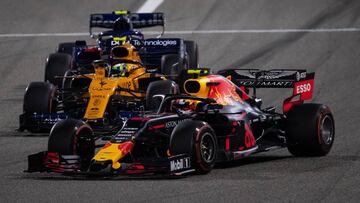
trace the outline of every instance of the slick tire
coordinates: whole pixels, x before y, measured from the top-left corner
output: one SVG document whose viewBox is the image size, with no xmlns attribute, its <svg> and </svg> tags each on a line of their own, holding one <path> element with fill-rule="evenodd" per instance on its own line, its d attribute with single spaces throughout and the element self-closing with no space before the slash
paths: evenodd
<svg viewBox="0 0 360 203">
<path fill-rule="evenodd" d="M 173 155 L 186 154 L 190 155 L 192 165 L 195 169 L 196 173 L 201 174 L 205 174 L 210 172 L 214 166 L 216 161 L 218 148 L 217 139 L 214 130 L 206 123 L 201 121 L 187 120 L 186 121 L 179 123 L 174 129 L 171 135 L 170 142 L 170 153 Z"/>
<path fill-rule="evenodd" d="M 60 121 L 55 124 L 51 130 L 48 143 L 48 152 L 55 152 L 61 155 L 76 155 L 80 156 L 81 168 L 86 170 L 90 163 L 95 153 L 95 144 L 93 132 L 90 126 L 83 121 L 75 119 L 66 119 Z"/>
<path fill-rule="evenodd" d="M 176 80 L 181 73 L 185 70 L 185 64 L 178 54 L 165 54 L 167 55 L 163 55 L 161 59 L 161 74 L 168 76 L 166 77 L 172 80 Z"/>
<path fill-rule="evenodd" d="M 287 118 L 285 124 L 285 130 L 286 136 L 288 143 L 288 148 L 289 152 L 295 156 L 324 156 L 329 153 L 334 141 L 335 134 L 335 130 L 334 119 L 332 114 L 329 108 L 326 105 L 310 103 L 295 106 L 291 108 L 287 115 Z"/>
<path fill-rule="evenodd" d="M 31 82 L 28 86 L 25 93 L 24 98 L 23 108 L 23 112 L 27 114 L 38 113 L 48 113 L 55 112 L 56 110 L 56 88 L 53 84 L 44 82 Z"/>
<path fill-rule="evenodd" d="M 73 53 L 73 48 L 76 46 L 74 42 L 65 42 L 63 43 L 59 43 L 59 44 L 56 50 L 56 53 L 62 53 L 69 54 L 71 57 Z"/>
<path fill-rule="evenodd" d="M 194 69 L 198 68 L 198 47 L 196 43 L 197 42 L 191 41 L 184 41 L 186 49 L 187 54 L 188 68 Z"/>
<path fill-rule="evenodd" d="M 60 77 L 63 77 L 67 70 L 71 69 L 71 60 L 72 60 L 70 55 L 63 53 L 52 53 L 54 54 L 50 54 L 47 60 L 45 67 L 45 82 L 49 82 L 53 84 L 58 87 L 62 87 L 63 78 Z M 56 78 L 59 77 L 61 78 Z"/>
<path fill-rule="evenodd" d="M 173 81 L 169 80 L 161 80 L 157 81 L 151 82 L 147 89 L 146 94 L 146 109 L 150 111 L 156 112 L 159 108 L 160 105 L 162 101 L 162 98 L 158 97 L 152 97 L 155 95 L 166 95 L 175 94 L 173 95 L 179 94 L 179 88 L 177 84 Z"/>
</svg>

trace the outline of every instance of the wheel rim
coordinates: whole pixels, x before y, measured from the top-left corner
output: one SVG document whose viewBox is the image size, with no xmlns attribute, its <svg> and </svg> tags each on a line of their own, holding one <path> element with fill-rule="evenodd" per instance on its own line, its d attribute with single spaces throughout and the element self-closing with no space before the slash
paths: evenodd
<svg viewBox="0 0 360 203">
<path fill-rule="evenodd" d="M 215 142 L 212 135 L 210 133 L 206 133 L 202 136 L 200 144 L 200 151 L 202 159 L 207 163 L 211 163 L 213 160 L 215 156 Z"/>
<path fill-rule="evenodd" d="M 320 128 L 320 133 L 323 141 L 326 145 L 330 145 L 332 143 L 334 135 L 334 129 L 333 122 L 332 118 L 328 115 L 326 115 L 322 120 Z"/>
</svg>

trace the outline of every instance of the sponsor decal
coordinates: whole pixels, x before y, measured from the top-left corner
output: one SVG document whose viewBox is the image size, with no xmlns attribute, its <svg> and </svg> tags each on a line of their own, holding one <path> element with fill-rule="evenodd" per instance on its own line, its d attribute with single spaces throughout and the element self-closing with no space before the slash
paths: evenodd
<svg viewBox="0 0 360 203">
<path fill-rule="evenodd" d="M 122 129 L 115 137 L 115 141 L 116 143 L 120 143 L 131 139 L 138 129 L 139 128 L 137 128 L 126 127 Z"/>
<path fill-rule="evenodd" d="M 176 171 L 184 169 L 186 169 L 190 168 L 190 158 L 188 157 L 184 158 L 181 158 L 173 160 L 170 161 L 170 171 Z"/>
<path fill-rule="evenodd" d="M 162 39 L 152 40 L 145 40 L 143 43 L 139 40 L 138 40 L 135 39 L 130 42 L 135 46 L 143 46 L 141 45 L 148 46 L 164 46 L 162 47 L 171 46 L 175 46 L 177 45 L 177 41 L 175 40 L 165 39 L 167 40 Z"/>
<path fill-rule="evenodd" d="M 92 95 L 92 98 L 101 98 L 99 99 L 104 98 L 106 97 L 103 95 Z"/>
<path fill-rule="evenodd" d="M 166 128 L 171 128 L 176 126 L 177 124 L 177 122 L 175 121 L 170 121 L 172 122 L 167 122 L 165 125 Z"/>
<path fill-rule="evenodd" d="M 130 81 L 124 81 L 126 82 L 121 82 L 120 87 L 127 89 L 129 89 L 130 90 L 132 86 L 132 82 Z"/>
<path fill-rule="evenodd" d="M 264 75 L 262 75 L 259 77 L 257 78 L 260 79 L 268 79 L 268 80 L 280 78 L 280 77 L 284 75 L 280 72 L 266 72 L 268 73 L 264 73 Z"/>
<path fill-rule="evenodd" d="M 111 41 L 111 46 L 117 46 L 121 45 L 122 42 L 118 41 Z"/>
<path fill-rule="evenodd" d="M 307 83 L 303 84 L 296 86 L 296 93 L 299 94 L 311 91 L 312 87 L 310 83 Z"/>
<path fill-rule="evenodd" d="M 299 72 L 296 72 L 296 81 L 299 81 L 301 78 L 301 76 Z"/>
<path fill-rule="evenodd" d="M 293 95 L 297 95 L 300 94 L 301 100 L 305 100 L 313 98 L 312 97 L 313 90 L 314 84 L 314 80 L 306 80 L 304 81 L 300 81 L 295 83 L 293 93 Z"/>
<path fill-rule="evenodd" d="M 106 81 L 101 80 L 99 84 L 100 84 L 101 88 L 108 83 L 104 82 Z"/>
<path fill-rule="evenodd" d="M 133 23 L 140 26 L 153 25 L 157 25 L 162 24 L 164 23 L 163 16 L 161 13 L 157 13 L 147 14 L 146 18 L 142 17 L 138 14 L 135 13 L 130 15 L 130 18 Z"/>
<path fill-rule="evenodd" d="M 99 106 L 101 104 L 101 100 L 99 99 L 95 99 L 93 103 L 94 106 Z"/>
<path fill-rule="evenodd" d="M 301 74 L 300 72 L 300 77 L 301 79 L 306 78 L 306 72 L 302 72 Z"/>
<path fill-rule="evenodd" d="M 144 41 L 144 45 L 147 46 L 175 46 L 177 45 L 177 41 L 175 40 L 163 40 L 157 39 L 159 40 L 148 40 Z"/>
<path fill-rule="evenodd" d="M 287 81 L 291 81 L 295 79 L 295 81 L 299 81 L 307 77 L 306 71 L 287 70 L 275 71 L 277 70 L 265 71 L 255 71 L 239 70 L 235 70 L 235 73 L 239 75 L 243 79 L 254 79 L 257 77 L 258 80 L 270 80 Z"/>
<path fill-rule="evenodd" d="M 111 90 L 111 88 L 101 88 L 93 87 L 92 90 L 97 91 L 101 91 L 105 90 L 106 91 Z"/>
<path fill-rule="evenodd" d="M 131 42 L 132 45 L 137 46 L 141 46 L 142 44 L 142 42 L 141 41 L 136 39 L 132 39 Z"/>
<path fill-rule="evenodd" d="M 147 14 L 145 15 L 147 16 L 136 14 L 129 14 L 130 19 L 134 25 L 141 26 L 145 26 L 160 25 L 164 23 L 163 16 L 161 13 L 155 13 L 149 14 L 151 13 Z M 115 21 L 115 20 L 104 17 L 104 15 L 100 14 L 95 14 L 91 15 L 91 25 L 94 26 L 112 26 Z"/>
<path fill-rule="evenodd" d="M 165 128 L 173 128 L 180 123 L 185 121 L 186 120 L 190 120 L 188 119 L 184 119 L 182 120 L 170 121 L 166 123 L 165 124 Z"/>
<path fill-rule="evenodd" d="M 256 84 L 256 86 L 261 86 L 278 87 L 290 87 L 294 84 L 293 83 L 292 81 L 258 81 Z M 248 81 L 238 80 L 238 83 L 241 87 L 241 85 L 246 86 L 254 86 L 255 82 L 256 81 Z"/>
</svg>

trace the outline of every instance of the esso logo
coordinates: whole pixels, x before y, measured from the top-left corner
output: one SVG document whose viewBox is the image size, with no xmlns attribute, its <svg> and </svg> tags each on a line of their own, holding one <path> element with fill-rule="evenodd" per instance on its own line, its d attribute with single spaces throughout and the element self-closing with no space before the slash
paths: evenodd
<svg viewBox="0 0 360 203">
<path fill-rule="evenodd" d="M 298 85 L 296 88 L 296 89 L 297 94 L 305 93 L 306 92 L 310 92 L 311 90 L 311 85 L 310 83 L 306 83 L 304 84 Z"/>
</svg>

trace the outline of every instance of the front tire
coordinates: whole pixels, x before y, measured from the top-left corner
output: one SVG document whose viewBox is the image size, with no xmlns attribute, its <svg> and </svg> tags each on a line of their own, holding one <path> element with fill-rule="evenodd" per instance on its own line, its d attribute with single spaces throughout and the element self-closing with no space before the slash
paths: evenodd
<svg viewBox="0 0 360 203">
<path fill-rule="evenodd" d="M 201 121 L 187 120 L 182 122 L 176 126 L 171 135 L 170 142 L 170 148 L 171 154 L 176 155 L 183 154 L 187 154 L 191 157 L 191 161 L 192 165 L 195 169 L 198 174 L 205 174 L 210 172 L 215 165 L 216 157 L 218 149 L 217 139 L 214 130 L 206 123 Z"/>
<path fill-rule="evenodd" d="M 292 107 L 287 115 L 287 118 L 285 123 L 286 128 L 285 130 L 288 142 L 288 148 L 289 152 L 295 156 L 324 156 L 329 153 L 334 141 L 335 134 L 335 130 L 334 119 L 332 114 L 330 110 L 326 105 L 308 103 L 310 104 L 305 104 L 299 105 Z"/>
<path fill-rule="evenodd" d="M 27 114 L 38 113 L 48 113 L 55 112 L 56 110 L 56 87 L 53 85 L 49 83 L 41 82 L 31 82 L 28 86 L 25 93 L 24 98 L 23 108 L 23 112 Z"/>
<path fill-rule="evenodd" d="M 74 119 L 67 119 L 59 121 L 55 124 L 51 130 L 48 143 L 48 152 L 55 152 L 61 155 L 76 155 L 80 156 L 81 169 L 86 170 L 90 163 L 95 153 L 95 143 L 94 139 L 93 132 L 90 126 L 83 121 Z"/>
</svg>

